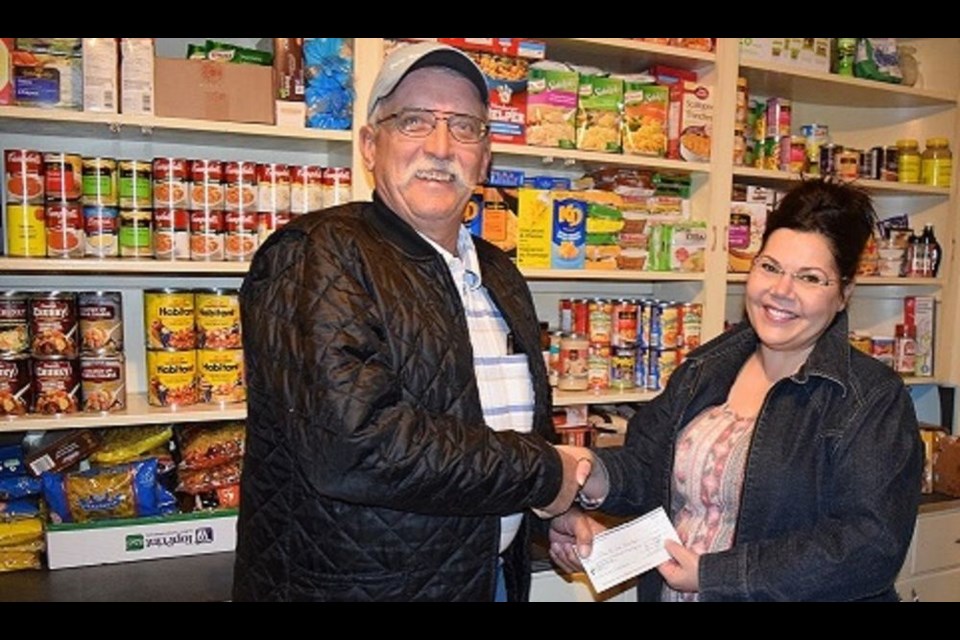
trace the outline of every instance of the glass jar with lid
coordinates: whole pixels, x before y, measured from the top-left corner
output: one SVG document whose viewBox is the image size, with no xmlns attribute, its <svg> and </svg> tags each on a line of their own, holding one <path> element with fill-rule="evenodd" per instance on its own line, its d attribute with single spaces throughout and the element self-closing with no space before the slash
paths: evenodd
<svg viewBox="0 0 960 640">
<path fill-rule="evenodd" d="M 949 147 L 949 142 L 946 138 L 937 137 L 927 139 L 921 162 L 921 175 L 923 184 L 932 186 L 948 188 L 951 184 L 952 164 L 952 153 Z"/>
<path fill-rule="evenodd" d="M 917 139 L 902 139 L 897 141 L 897 145 L 899 158 L 898 169 L 898 182 L 902 183 L 917 184 L 921 183 L 921 157 L 919 151 L 919 145 Z"/>
</svg>

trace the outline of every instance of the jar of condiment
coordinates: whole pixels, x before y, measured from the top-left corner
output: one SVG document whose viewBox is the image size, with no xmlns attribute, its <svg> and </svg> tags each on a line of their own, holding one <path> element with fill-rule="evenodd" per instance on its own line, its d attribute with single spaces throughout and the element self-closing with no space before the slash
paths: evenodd
<svg viewBox="0 0 960 640">
<path fill-rule="evenodd" d="M 948 139 L 938 137 L 926 139 L 926 147 L 921 158 L 921 173 L 923 185 L 950 188 L 952 168 L 952 154 L 950 150 Z"/>
<path fill-rule="evenodd" d="M 918 142 L 914 139 L 902 139 L 897 141 L 897 146 L 899 154 L 898 169 L 898 182 L 902 183 L 919 184 L 921 176 L 921 159 Z"/>
</svg>

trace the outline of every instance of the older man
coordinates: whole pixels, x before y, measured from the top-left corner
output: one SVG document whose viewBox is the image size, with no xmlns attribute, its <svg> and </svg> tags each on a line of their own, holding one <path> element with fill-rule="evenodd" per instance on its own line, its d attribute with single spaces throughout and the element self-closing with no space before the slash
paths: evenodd
<svg viewBox="0 0 960 640">
<path fill-rule="evenodd" d="M 460 220 L 473 187 L 485 177 L 491 155 L 487 131 L 487 91 L 482 73 L 465 54 L 440 44 L 422 43 L 402 47 L 386 59 L 372 89 L 367 122 L 358 141 L 375 186 L 372 202 L 352 203 L 301 217 L 271 236 L 256 255 L 240 292 L 248 386 L 247 450 L 244 463 L 234 585 L 236 600 L 522 600 L 528 598 L 530 581 L 529 540 L 531 509 L 543 517 L 564 511 L 576 493 L 577 459 L 552 446 L 551 397 L 540 349 L 537 315 L 524 279 L 499 249 L 468 234 Z"/>
</svg>

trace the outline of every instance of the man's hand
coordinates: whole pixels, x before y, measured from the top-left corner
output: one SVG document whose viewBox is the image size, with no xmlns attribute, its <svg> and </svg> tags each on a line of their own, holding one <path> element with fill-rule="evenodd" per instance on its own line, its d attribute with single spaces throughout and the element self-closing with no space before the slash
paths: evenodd
<svg viewBox="0 0 960 640">
<path fill-rule="evenodd" d="M 699 592 L 699 578 L 698 574 L 700 554 L 685 547 L 672 540 L 666 540 L 664 545 L 667 551 L 673 558 L 661 564 L 657 568 L 669 586 L 678 592 Z"/>
<path fill-rule="evenodd" d="M 594 536 L 606 528 L 577 507 L 572 508 L 552 520 L 549 535 L 550 546 L 549 553 L 551 558 L 560 568 L 569 573 L 581 571 L 583 567 L 575 549 L 579 550 L 580 556 L 587 557 L 591 553 Z"/>
<path fill-rule="evenodd" d="M 592 455 L 588 449 L 580 447 L 555 446 L 557 451 L 561 458 L 563 474 L 560 490 L 552 502 L 543 508 L 534 508 L 533 511 L 541 518 L 546 519 L 561 514 L 570 508 L 580 488 L 591 473 L 593 460 Z"/>
</svg>

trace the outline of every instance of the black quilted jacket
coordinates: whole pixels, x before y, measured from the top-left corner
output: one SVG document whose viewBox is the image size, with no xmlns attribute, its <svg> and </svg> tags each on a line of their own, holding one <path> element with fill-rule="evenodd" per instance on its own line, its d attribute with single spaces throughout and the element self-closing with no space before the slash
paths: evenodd
<svg viewBox="0 0 960 640">
<path fill-rule="evenodd" d="M 237 600 L 485 601 L 493 599 L 500 516 L 548 504 L 560 489 L 560 457 L 552 450 L 551 397 L 540 349 L 537 316 L 526 284 L 512 263 L 496 247 L 476 239 L 483 281 L 512 329 L 516 351 L 528 353 L 536 400 L 533 434 L 497 433 L 484 425 L 464 312 L 444 259 L 374 195 L 374 203 L 354 203 L 300 217 L 270 237 L 257 253 L 240 292 L 248 389 L 247 441 L 242 480 L 233 597 Z M 527 599 L 530 580 L 529 538 L 532 516 L 527 516 L 505 562 L 509 599 Z"/>
</svg>

